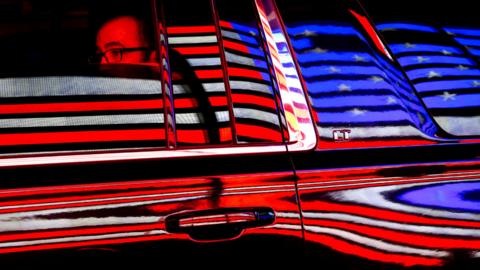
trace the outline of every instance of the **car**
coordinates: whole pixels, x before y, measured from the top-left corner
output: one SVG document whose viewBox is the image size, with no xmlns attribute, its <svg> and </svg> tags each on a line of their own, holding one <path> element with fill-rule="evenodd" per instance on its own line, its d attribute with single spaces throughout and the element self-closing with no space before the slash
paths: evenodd
<svg viewBox="0 0 480 270">
<path fill-rule="evenodd" d="M 359 269 L 477 269 L 480 265 L 480 159 L 480 76 L 477 21 L 467 19 L 468 0 L 430 14 L 431 6 L 405 0 L 397 10 L 388 2 L 341 0 L 316 1 L 258 0 L 231 1 L 221 0 L 69 0 L 0 0 L 0 221 L 0 263 L 29 264 L 64 267 L 71 263 L 93 266 L 144 262 L 175 265 L 207 263 L 210 268 L 224 267 L 223 259 L 237 265 L 264 266 L 314 263 L 326 268 Z"/>
</svg>

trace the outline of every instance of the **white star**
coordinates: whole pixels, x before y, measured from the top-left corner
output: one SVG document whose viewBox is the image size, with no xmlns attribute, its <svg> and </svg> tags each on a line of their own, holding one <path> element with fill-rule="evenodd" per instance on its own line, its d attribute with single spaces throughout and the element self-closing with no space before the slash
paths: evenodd
<svg viewBox="0 0 480 270">
<path fill-rule="evenodd" d="M 395 98 L 391 97 L 388 97 L 387 102 L 387 104 L 396 104 L 398 102 Z"/>
<path fill-rule="evenodd" d="M 417 59 L 418 63 L 423 63 L 428 61 L 431 59 L 422 56 L 418 56 Z"/>
<path fill-rule="evenodd" d="M 444 101 L 452 100 L 456 100 L 455 99 L 456 94 L 452 94 L 446 91 L 439 97 L 442 97 Z"/>
<path fill-rule="evenodd" d="M 366 110 L 362 110 L 358 108 L 356 108 L 350 111 L 354 116 L 359 116 L 363 115 L 367 112 Z"/>
<path fill-rule="evenodd" d="M 368 79 L 372 81 L 375 83 L 383 82 L 384 80 L 382 77 L 378 76 L 373 76 Z"/>
<path fill-rule="evenodd" d="M 342 70 L 335 67 L 336 66 L 332 66 L 328 68 L 328 71 L 331 73 L 340 73 L 341 71 Z"/>
<path fill-rule="evenodd" d="M 447 50 L 443 49 L 441 52 L 443 53 L 441 54 L 448 55 L 452 55 L 453 53 Z"/>
<path fill-rule="evenodd" d="M 317 36 L 317 33 L 314 32 L 307 29 L 305 31 L 300 34 L 306 37 Z"/>
<path fill-rule="evenodd" d="M 341 92 L 348 92 L 352 91 L 350 86 L 349 86 L 345 84 L 341 84 L 338 86 L 338 90 Z"/>
<path fill-rule="evenodd" d="M 361 56 L 355 54 L 353 57 L 354 58 L 356 62 L 365 62 L 365 58 Z"/>
<path fill-rule="evenodd" d="M 413 44 L 408 42 L 404 44 L 405 48 L 410 49 L 412 49 L 416 47 L 416 44 Z"/>
<path fill-rule="evenodd" d="M 439 73 L 432 70 L 432 72 L 431 70 L 428 74 L 428 78 L 431 78 L 429 79 L 437 77 L 441 77 L 443 76 Z"/>
<path fill-rule="evenodd" d="M 449 35 L 453 36 L 457 35 L 454 33 L 449 31 L 445 32 Z"/>
<path fill-rule="evenodd" d="M 473 81 L 473 83 L 472 83 L 474 87 L 476 87 L 480 86 L 480 81 Z"/>
<path fill-rule="evenodd" d="M 250 33 L 250 35 L 254 36 L 258 35 L 253 31 L 248 32 Z"/>
<path fill-rule="evenodd" d="M 328 51 L 327 49 L 323 49 L 319 47 L 314 48 L 316 49 L 309 50 L 309 52 L 319 53 L 320 54 L 327 53 Z"/>
<path fill-rule="evenodd" d="M 457 65 L 457 69 L 462 70 L 460 71 L 469 70 L 469 67 L 467 67 L 463 65 L 459 65 L 458 67 Z"/>
</svg>

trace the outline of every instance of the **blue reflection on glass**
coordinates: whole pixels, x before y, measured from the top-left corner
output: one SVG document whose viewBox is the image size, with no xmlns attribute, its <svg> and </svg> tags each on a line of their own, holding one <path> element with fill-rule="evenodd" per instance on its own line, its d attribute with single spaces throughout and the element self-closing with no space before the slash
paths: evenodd
<svg viewBox="0 0 480 270">
<path fill-rule="evenodd" d="M 374 138 L 412 138 L 424 134 L 432 136 L 436 133 L 436 129 L 425 109 L 401 71 L 371 47 L 363 33 L 352 26 L 335 25 L 331 22 L 303 23 L 289 24 L 287 21 L 287 29 L 304 77 L 313 106 L 317 114 L 319 121 L 320 136 L 325 136 L 331 133 L 332 128 L 348 127 L 352 132 L 352 139 L 359 140 Z M 324 137 L 327 141 L 332 137 Z"/>
</svg>

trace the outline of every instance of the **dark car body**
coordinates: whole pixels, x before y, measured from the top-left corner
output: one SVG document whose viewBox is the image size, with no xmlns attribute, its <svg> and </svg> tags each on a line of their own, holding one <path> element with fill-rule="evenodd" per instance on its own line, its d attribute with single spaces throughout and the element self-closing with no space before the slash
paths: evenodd
<svg viewBox="0 0 480 270">
<path fill-rule="evenodd" d="M 252 266 L 314 263 L 326 268 L 359 269 L 464 269 L 480 267 L 480 91 L 480 22 L 465 19 L 461 4 L 453 11 L 439 10 L 442 19 L 422 15 L 430 9 L 407 1 L 400 10 L 382 2 L 282 0 L 229 1 L 219 0 L 85 1 L 0 1 L 0 6 L 0 45 L 2 60 L 0 75 L 0 263 L 63 266 L 72 262 L 94 266 L 143 261 L 182 264 L 206 262 L 214 269 L 223 260 Z M 89 63 L 92 54 L 103 56 L 95 44 L 100 28 L 114 17 L 141 16 L 156 56 L 156 64 Z"/>
</svg>

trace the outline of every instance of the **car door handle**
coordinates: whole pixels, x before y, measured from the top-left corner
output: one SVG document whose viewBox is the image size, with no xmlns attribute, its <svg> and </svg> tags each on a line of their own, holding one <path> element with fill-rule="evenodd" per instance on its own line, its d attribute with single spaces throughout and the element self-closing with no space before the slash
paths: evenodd
<svg viewBox="0 0 480 270">
<path fill-rule="evenodd" d="M 225 208 L 209 210 L 193 211 L 178 213 L 167 216 L 165 220 L 166 231 L 170 233 L 187 233 L 192 239 L 200 241 L 210 241 L 231 239 L 240 236 L 244 229 L 270 225 L 274 223 L 275 219 L 275 214 L 273 209 L 265 207 L 260 207 L 256 208 Z"/>
</svg>

